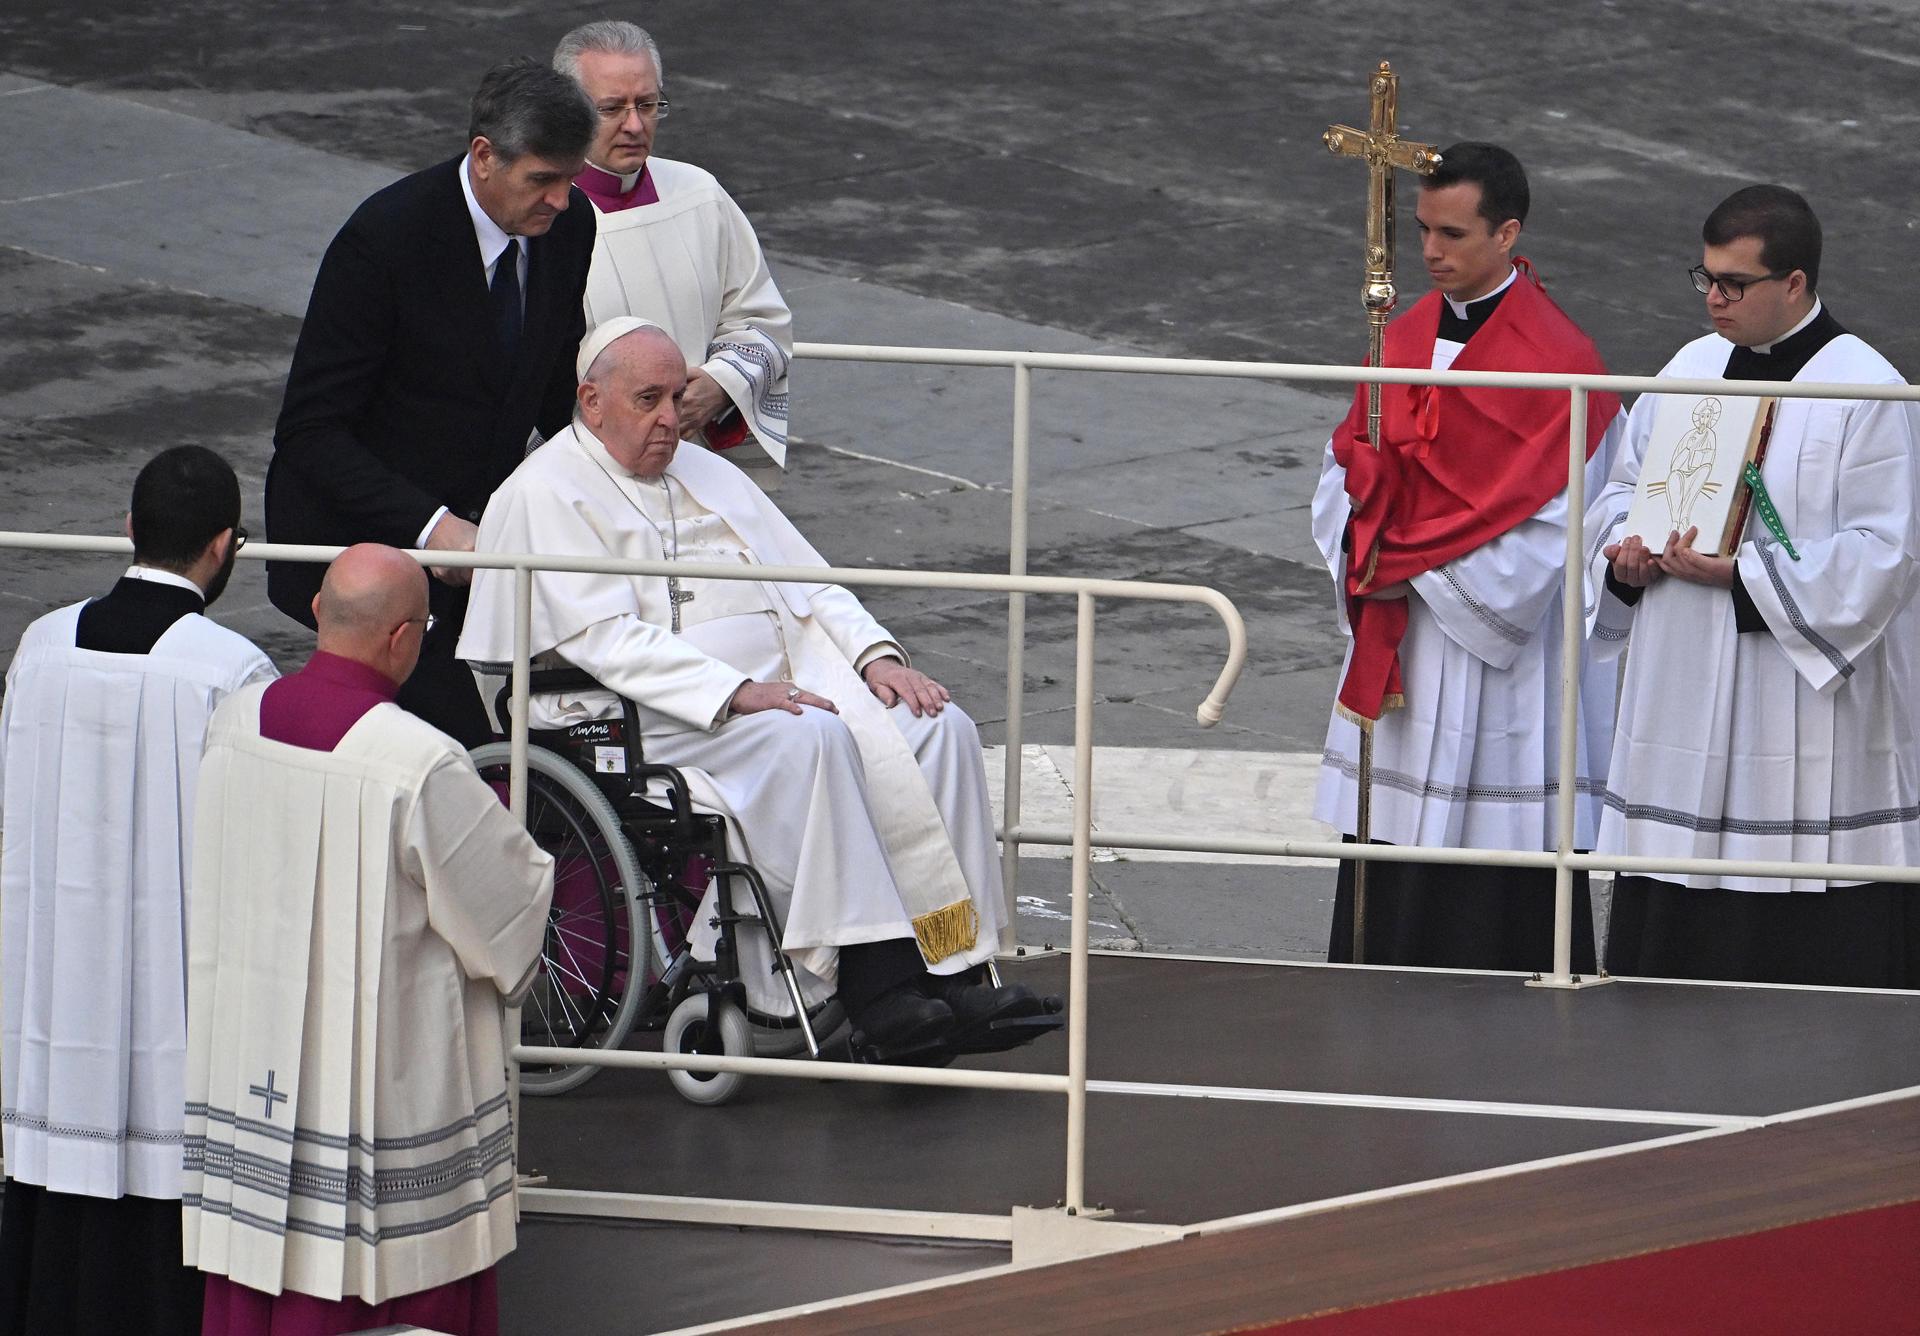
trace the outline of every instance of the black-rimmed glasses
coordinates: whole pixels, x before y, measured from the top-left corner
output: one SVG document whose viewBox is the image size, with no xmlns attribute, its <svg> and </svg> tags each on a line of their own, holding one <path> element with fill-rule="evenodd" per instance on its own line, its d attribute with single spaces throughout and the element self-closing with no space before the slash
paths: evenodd
<svg viewBox="0 0 1920 1336">
<path fill-rule="evenodd" d="M 1703 265 L 1697 265 L 1687 271 L 1696 291 L 1704 296 L 1717 287 L 1723 299 L 1729 303 L 1739 302 L 1743 298 L 1746 288 L 1754 284 L 1786 278 L 1797 271 L 1793 269 L 1773 272 L 1754 278 L 1743 278 L 1711 274 Z"/>
</svg>

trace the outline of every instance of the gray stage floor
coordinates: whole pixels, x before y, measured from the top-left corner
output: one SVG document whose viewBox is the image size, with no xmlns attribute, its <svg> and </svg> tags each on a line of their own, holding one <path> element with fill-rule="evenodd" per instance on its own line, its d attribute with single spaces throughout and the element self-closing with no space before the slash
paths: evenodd
<svg viewBox="0 0 1920 1336">
<path fill-rule="evenodd" d="M 1122 1220 L 1180 1225 L 1604 1148 L 1920 1084 L 1920 996 L 1631 982 L 1575 993 L 1525 989 L 1517 976 L 1213 962 L 1119 955 L 1094 958 L 1090 996 L 1088 1195 Z M 757 1080 L 721 1110 L 684 1105 L 658 1073 L 606 1072 L 575 1094 L 524 1105 L 523 1162 L 557 1187 L 1002 1215 L 1015 1205 L 1052 1205 L 1063 1191 L 1064 1117 L 1057 1097 Z M 529 1215 L 525 1245 L 502 1273 L 509 1332 L 546 1330 L 560 1309 L 580 1331 L 655 1331 L 1007 1261 L 1004 1248 L 773 1232 L 598 1224 Z M 1057 1037 L 997 1061 L 1007 1069 L 1064 1071 L 1065 1039 Z M 1066 963 L 1056 956 L 1013 963 L 1013 976 L 1063 989 Z M 1419 1101 L 1419 1106 L 1358 1107 L 1299 1102 L 1300 1092 Z"/>
</svg>

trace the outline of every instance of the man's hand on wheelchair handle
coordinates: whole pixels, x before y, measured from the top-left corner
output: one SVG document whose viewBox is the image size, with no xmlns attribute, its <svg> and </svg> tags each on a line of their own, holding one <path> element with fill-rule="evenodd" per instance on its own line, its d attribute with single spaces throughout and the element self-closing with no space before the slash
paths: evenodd
<svg viewBox="0 0 1920 1336">
<path fill-rule="evenodd" d="M 887 708 L 903 701 L 916 717 L 939 714 L 951 697 L 947 689 L 929 676 L 889 656 L 874 660 L 863 669 L 863 676 L 874 696 Z"/>
<path fill-rule="evenodd" d="M 729 710 L 731 714 L 742 715 L 777 709 L 798 715 L 806 705 L 837 714 L 837 708 L 831 700 L 804 690 L 787 681 L 759 682 L 749 680 L 741 684 L 730 699 Z"/>
</svg>

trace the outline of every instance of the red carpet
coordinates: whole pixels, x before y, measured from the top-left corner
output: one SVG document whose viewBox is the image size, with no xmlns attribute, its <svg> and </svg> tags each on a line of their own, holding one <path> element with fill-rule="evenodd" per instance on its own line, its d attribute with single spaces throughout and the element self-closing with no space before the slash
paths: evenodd
<svg viewBox="0 0 1920 1336">
<path fill-rule="evenodd" d="M 1494 1333 L 1565 1336 L 1684 1333 L 1690 1336 L 1782 1336 L 1809 1333 L 1873 1336 L 1920 1333 L 1920 1201 L 1746 1235 L 1339 1313 L 1239 1329 L 1246 1333 L 1284 1332 L 1284 1336 L 1489 1336 Z"/>
</svg>

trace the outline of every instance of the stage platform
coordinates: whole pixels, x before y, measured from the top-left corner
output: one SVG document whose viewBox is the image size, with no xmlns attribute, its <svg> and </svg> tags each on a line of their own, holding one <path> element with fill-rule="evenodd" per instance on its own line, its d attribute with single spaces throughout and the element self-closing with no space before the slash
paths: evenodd
<svg viewBox="0 0 1920 1336">
<path fill-rule="evenodd" d="M 1577 992 L 1526 988 L 1518 975 L 1277 964 L 1118 954 L 1091 961 L 1087 1195 L 1117 1222 L 1158 1227 L 1178 1242 L 1042 1270 L 1011 1267 L 1010 1210 L 1055 1205 L 1064 1187 L 1064 1107 L 1057 1096 L 753 1079 L 731 1106 L 703 1110 L 680 1101 L 661 1073 L 608 1070 L 575 1094 L 524 1103 L 522 1163 L 556 1190 L 580 1189 L 838 1208 L 876 1233 L 839 1233 L 831 1210 L 802 1229 L 598 1220 L 544 1212 L 566 1200 L 530 1193 L 521 1249 L 502 1268 L 504 1331 L 650 1332 L 677 1329 L 971 1273 L 968 1283 L 818 1315 L 795 1330 L 1225 1330 L 1515 1277 L 1920 1199 L 1920 1102 L 1873 1098 L 1920 1087 L 1920 994 L 1621 981 Z M 1065 959 L 1046 955 L 1007 963 L 1008 977 L 1064 992 Z M 996 1059 L 1006 1070 L 1064 1071 L 1063 1037 Z M 864 1214 L 888 1209 L 941 1214 L 890 1234 Z M 1861 1106 L 1803 1118 L 1790 1115 L 1852 1101 Z M 1461 1182 L 1416 1194 L 1404 1189 L 1444 1178 Z"/>
</svg>

